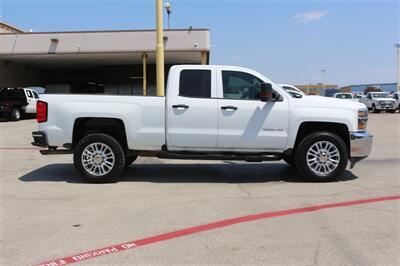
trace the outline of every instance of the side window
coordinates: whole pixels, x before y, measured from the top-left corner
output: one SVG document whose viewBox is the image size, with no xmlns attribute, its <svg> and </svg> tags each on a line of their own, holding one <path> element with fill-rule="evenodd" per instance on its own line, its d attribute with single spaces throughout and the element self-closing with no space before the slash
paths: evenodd
<svg viewBox="0 0 400 266">
<path fill-rule="evenodd" d="M 260 92 L 262 81 L 258 78 L 250 74 L 244 72 L 234 71 L 222 71 L 223 91 L 223 99 L 234 99 L 255 100 L 260 99 Z"/>
<path fill-rule="evenodd" d="M 31 91 L 27 90 L 26 89 L 26 94 L 27 94 L 29 98 L 33 98 Z"/>
<path fill-rule="evenodd" d="M 368 94 L 367 98 L 370 99 L 372 99 L 372 94 Z"/>
<path fill-rule="evenodd" d="M 182 70 L 180 74 L 179 92 L 179 96 L 198 98 L 211 98 L 211 70 Z"/>
<path fill-rule="evenodd" d="M 34 98 L 37 99 L 39 98 L 38 95 L 35 91 L 32 91 Z"/>
</svg>

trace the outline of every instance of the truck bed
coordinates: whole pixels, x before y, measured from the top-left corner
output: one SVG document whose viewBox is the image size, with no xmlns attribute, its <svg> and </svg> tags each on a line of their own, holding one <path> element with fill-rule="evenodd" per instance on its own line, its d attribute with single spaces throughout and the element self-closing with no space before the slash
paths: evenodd
<svg viewBox="0 0 400 266">
<path fill-rule="evenodd" d="M 127 141 L 130 149 L 141 150 L 159 150 L 165 142 L 165 97 L 114 95 L 72 94 L 41 94 L 40 99 L 48 103 L 48 118 L 47 122 L 39 124 L 39 130 L 47 131 L 47 139 L 50 146 L 62 146 L 67 143 L 72 143 L 74 127 L 75 123 L 78 118 L 103 118 L 118 119 L 123 121 L 127 134 Z"/>
</svg>

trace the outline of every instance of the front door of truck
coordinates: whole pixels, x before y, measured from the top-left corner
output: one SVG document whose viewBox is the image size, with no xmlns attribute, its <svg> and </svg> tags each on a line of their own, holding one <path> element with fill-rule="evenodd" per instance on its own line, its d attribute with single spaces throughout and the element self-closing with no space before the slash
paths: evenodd
<svg viewBox="0 0 400 266">
<path fill-rule="evenodd" d="M 281 150 L 285 148 L 288 135 L 289 109 L 287 100 L 282 97 L 281 101 L 271 102 L 260 102 L 260 88 L 263 81 L 254 75 L 246 72 L 221 70 L 218 74 L 219 79 L 218 83 L 222 90 L 222 96 L 218 102 L 219 132 L 217 148 L 223 150 L 231 150 L 251 152 Z"/>
<path fill-rule="evenodd" d="M 212 69 L 207 69 L 207 67 L 201 67 L 198 69 L 184 69 L 174 75 L 170 74 L 172 76 L 178 77 L 175 82 L 170 82 L 179 88 L 168 88 L 173 90 L 176 95 L 171 95 L 171 91 L 167 101 L 167 110 L 168 114 L 167 121 L 167 144 L 169 150 L 211 150 L 216 148 L 218 132 L 217 99 L 213 98 L 215 95 L 215 80 Z"/>
</svg>

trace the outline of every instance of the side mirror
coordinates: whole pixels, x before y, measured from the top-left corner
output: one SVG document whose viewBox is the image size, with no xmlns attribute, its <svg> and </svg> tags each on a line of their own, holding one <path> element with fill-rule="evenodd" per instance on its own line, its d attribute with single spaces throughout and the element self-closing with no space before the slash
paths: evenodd
<svg viewBox="0 0 400 266">
<path fill-rule="evenodd" d="M 267 102 L 271 101 L 273 93 L 272 85 L 269 83 L 262 83 L 261 86 L 260 96 L 260 100 L 263 102 Z"/>
</svg>

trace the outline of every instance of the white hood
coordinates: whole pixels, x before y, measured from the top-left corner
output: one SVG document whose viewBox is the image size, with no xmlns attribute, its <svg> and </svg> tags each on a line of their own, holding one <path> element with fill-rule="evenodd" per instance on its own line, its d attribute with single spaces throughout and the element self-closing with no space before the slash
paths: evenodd
<svg viewBox="0 0 400 266">
<path fill-rule="evenodd" d="M 315 96 L 308 96 L 306 95 L 301 98 L 295 99 L 301 101 L 297 104 L 300 106 L 309 106 L 325 108 L 330 108 L 349 109 L 356 110 L 361 109 L 365 109 L 366 107 L 365 105 L 359 102 L 355 101 L 345 101 L 342 99 L 338 99 L 329 97 Z"/>
</svg>

